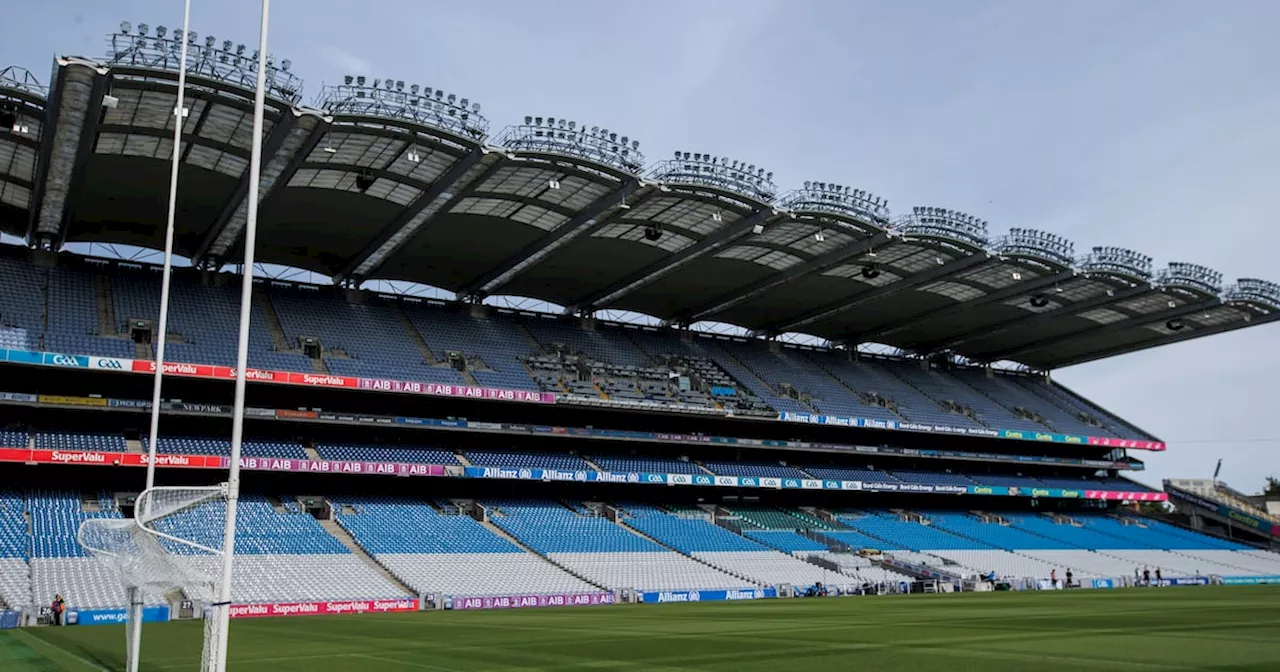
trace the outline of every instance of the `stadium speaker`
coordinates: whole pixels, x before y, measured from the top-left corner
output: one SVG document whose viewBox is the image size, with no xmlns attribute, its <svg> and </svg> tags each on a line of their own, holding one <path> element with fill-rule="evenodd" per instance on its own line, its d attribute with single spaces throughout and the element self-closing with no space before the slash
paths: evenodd
<svg viewBox="0 0 1280 672">
<path fill-rule="evenodd" d="M 1185 325 L 1181 319 L 1176 318 L 1167 321 L 1165 325 L 1169 330 L 1174 331 L 1179 331 L 1183 329 Z"/>
<path fill-rule="evenodd" d="M 1037 308 L 1041 308 L 1047 306 L 1049 302 L 1049 298 L 1044 294 L 1036 294 L 1030 297 L 1030 305 Z"/>
<path fill-rule="evenodd" d="M 882 273 L 878 265 L 873 264 L 865 266 L 861 269 L 861 277 L 868 279 L 873 279 L 877 277 Z"/>
<path fill-rule="evenodd" d="M 651 241 L 658 241 L 662 236 L 662 230 L 656 226 L 649 226 L 645 228 L 644 235 L 645 239 Z"/>
<path fill-rule="evenodd" d="M 367 191 L 374 183 L 374 177 L 368 173 L 361 173 L 356 175 L 355 182 L 357 189 L 361 192 Z"/>
<path fill-rule="evenodd" d="M 0 106 L 0 130 L 11 130 L 17 123 L 17 109 L 11 105 Z"/>
</svg>

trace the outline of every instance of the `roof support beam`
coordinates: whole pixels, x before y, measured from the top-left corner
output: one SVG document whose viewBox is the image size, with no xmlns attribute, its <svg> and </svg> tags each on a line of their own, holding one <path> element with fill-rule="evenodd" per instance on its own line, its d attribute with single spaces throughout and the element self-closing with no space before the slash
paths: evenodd
<svg viewBox="0 0 1280 672">
<path fill-rule="evenodd" d="M 1280 320 L 1280 311 L 1259 317 L 1254 317 L 1248 321 L 1241 321 L 1187 330 L 1172 336 L 1164 335 L 1135 344 L 1126 345 L 1080 355 L 1062 362 L 1055 363 L 1054 368 L 1063 368 L 1128 353 L 1137 350 L 1163 346 L 1244 328 L 1268 323 Z"/>
<path fill-rule="evenodd" d="M 383 179 L 415 188 L 422 192 L 430 188 L 431 183 L 403 174 L 394 172 L 384 168 L 362 167 L 350 164 L 305 161 L 297 166 L 297 170 L 305 169 L 323 171 L 330 171 L 354 174 L 364 174 L 377 180 Z"/>
<path fill-rule="evenodd" d="M 823 254 L 753 283 L 745 288 L 719 297 L 690 311 L 685 315 L 673 321 L 685 324 L 701 321 L 755 298 L 771 290 L 807 275 L 822 272 L 843 263 L 848 260 L 859 257 L 890 241 L 892 237 L 889 232 L 881 232 L 857 242 Z"/>
<path fill-rule="evenodd" d="M 623 297 L 656 281 L 695 259 L 732 243 L 742 236 L 750 234 L 755 227 L 766 223 L 769 219 L 782 215 L 771 207 L 764 207 L 711 233 L 700 240 L 671 255 L 667 256 L 597 292 L 573 301 L 571 306 L 566 308 L 566 312 L 589 312 L 616 302 Z"/>
<path fill-rule="evenodd" d="M 480 147 L 475 147 L 460 158 L 442 174 L 355 256 L 349 260 L 343 270 L 333 277 L 336 283 L 356 281 L 370 276 L 380 267 L 382 263 L 408 242 L 439 212 L 446 212 L 465 195 L 465 187 L 471 184 L 479 184 L 503 165 L 503 154 L 490 154 Z M 481 163 L 486 156 L 491 157 L 488 162 Z"/>
<path fill-rule="evenodd" d="M 264 138 L 263 147 L 264 162 L 258 187 L 261 204 L 275 190 L 286 185 L 300 164 L 326 133 L 330 120 L 319 113 L 292 108 L 276 121 L 269 136 Z M 206 234 L 204 240 L 191 257 L 199 265 L 217 263 L 228 258 L 238 245 L 247 219 L 249 178 L 247 170 L 236 191 Z"/>
<path fill-rule="evenodd" d="M 1008 300 L 1023 295 L 1033 295 L 1041 291 L 1070 280 L 1075 276 L 1075 270 L 1067 270 L 1058 273 L 1042 276 L 1025 283 L 1019 282 L 999 290 L 987 293 L 970 300 L 958 302 L 919 314 L 900 322 L 887 324 L 879 328 L 858 335 L 859 342 L 869 342 L 896 333 L 919 327 L 931 321 L 956 315 L 980 307 Z"/>
<path fill-rule="evenodd" d="M 918 349 L 922 351 L 935 352 L 956 348 L 961 345 L 975 340 L 1005 333 L 1020 328 L 1036 326 L 1070 314 L 1077 314 L 1118 303 L 1151 291 L 1151 286 L 1145 283 L 1115 292 L 1111 295 L 1105 294 L 1081 301 L 1062 305 L 1057 308 L 1039 313 L 1019 316 L 969 331 L 939 342 L 923 345 Z"/>
<path fill-rule="evenodd" d="M 595 227 L 606 213 L 615 208 L 621 208 L 635 192 L 641 188 L 640 179 L 632 178 L 620 184 L 609 193 L 599 198 L 577 215 L 549 232 L 541 238 L 526 246 L 500 264 L 458 291 L 459 298 L 483 297 L 491 295 L 559 248 Z"/>
<path fill-rule="evenodd" d="M 196 143 L 194 139 L 200 137 L 200 134 L 213 106 L 207 103 L 201 107 L 201 111 L 191 131 L 190 136 L 193 140 L 184 139 L 186 147 L 180 160 L 180 165 L 186 164 L 189 156 Z"/>
<path fill-rule="evenodd" d="M 770 326 L 767 330 L 770 333 L 783 333 L 793 331 L 874 301 L 878 301 L 987 263 L 994 257 L 985 252 L 980 252 L 907 277 L 902 278 L 895 282 L 867 291 L 862 292 L 810 311 L 798 317 L 788 319 Z"/>
<path fill-rule="evenodd" d="M 46 106 L 46 116 L 42 131 L 42 150 L 35 180 L 37 191 L 32 197 L 31 219 L 29 223 L 27 237 L 29 243 L 51 249 L 61 247 L 71 217 L 76 195 L 79 191 L 87 158 L 93 147 L 108 79 L 105 69 L 92 63 L 73 58 L 59 58 L 56 85 Z"/>
<path fill-rule="evenodd" d="M 1019 355 L 1039 350 L 1077 339 L 1098 337 L 1129 329 L 1138 328 L 1183 317 L 1221 306 L 1223 302 L 1217 298 L 1192 304 L 1154 314 L 1137 316 L 1134 320 L 1127 320 L 1094 326 L 1060 335 L 1043 339 L 1015 348 L 982 355 L 985 360 L 994 361 L 1015 358 Z"/>
<path fill-rule="evenodd" d="M 98 134 L 106 133 L 151 137 L 166 141 L 171 141 L 173 136 L 172 129 L 145 127 L 137 127 L 115 124 L 102 124 L 97 127 Z M 183 141 L 189 149 L 194 145 L 200 145 L 247 160 L 250 156 L 250 150 L 246 148 L 240 148 L 225 142 L 198 137 L 194 134 L 183 133 Z M 171 156 L 165 155 L 164 160 L 171 160 Z"/>
</svg>

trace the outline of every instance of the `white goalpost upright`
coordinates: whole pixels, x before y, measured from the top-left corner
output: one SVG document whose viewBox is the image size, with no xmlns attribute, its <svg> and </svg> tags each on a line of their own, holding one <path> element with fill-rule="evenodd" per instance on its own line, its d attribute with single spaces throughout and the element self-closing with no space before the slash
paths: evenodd
<svg viewBox="0 0 1280 672">
<path fill-rule="evenodd" d="M 156 487 L 154 483 L 169 298 L 180 151 L 184 120 L 184 100 L 189 33 L 190 0 L 184 0 L 184 13 L 167 222 L 155 373 L 150 421 L 146 489 L 137 497 L 133 519 L 92 519 L 82 522 L 77 539 L 84 548 L 116 569 L 128 594 L 126 621 L 126 661 L 128 672 L 138 672 L 143 608 L 148 596 L 179 591 L 185 598 L 207 603 L 201 672 L 225 672 L 227 654 L 244 417 L 247 360 L 251 315 L 261 168 L 270 0 L 262 0 L 247 200 L 243 270 L 229 472 L 226 484 L 206 487 Z"/>
<path fill-rule="evenodd" d="M 207 665 L 210 672 L 225 672 L 228 642 L 237 510 L 240 481 L 240 460 L 242 452 L 247 361 L 251 314 L 262 152 L 270 0 L 262 0 L 250 163 L 249 170 L 241 300 L 233 409 L 230 464 L 226 492 L 226 506 L 221 577 L 211 616 L 215 621 L 212 635 L 215 639 L 202 666 Z"/>
</svg>

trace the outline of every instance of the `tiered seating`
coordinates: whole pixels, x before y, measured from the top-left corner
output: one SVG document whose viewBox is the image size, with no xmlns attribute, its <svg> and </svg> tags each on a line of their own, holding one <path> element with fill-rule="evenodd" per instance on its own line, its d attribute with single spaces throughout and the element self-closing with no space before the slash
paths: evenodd
<svg viewBox="0 0 1280 672">
<path fill-rule="evenodd" d="M 965 486 L 972 485 L 973 481 L 965 475 L 942 471 L 932 472 L 914 471 L 895 469 L 891 474 L 903 483 L 934 484 Z"/>
<path fill-rule="evenodd" d="M 24 517 L 25 503 L 23 496 L 19 493 L 11 491 L 0 491 L 0 602 L 14 608 L 20 608 L 31 604 L 30 570 L 27 563 L 29 539 L 26 522 Z"/>
<path fill-rule="evenodd" d="M 0 257 L 0 348 L 22 350 L 39 350 L 43 324 L 44 307 L 42 301 L 47 273 L 42 269 L 37 269 L 25 263 L 6 257 Z"/>
<path fill-rule="evenodd" d="M 81 450 L 111 452 L 124 452 L 127 447 L 123 435 L 73 432 L 39 432 L 35 434 L 34 445 L 35 449 L 54 450 Z"/>
<path fill-rule="evenodd" d="M 945 530 L 939 525 L 926 525 L 905 520 L 894 514 L 886 512 L 881 514 L 866 515 L 858 517 L 840 516 L 840 520 L 854 529 L 867 535 L 895 543 L 911 550 L 972 548 L 981 546 L 973 541 L 959 537 Z M 871 546 L 884 550 L 885 545 Z M 827 535 L 832 537 L 834 532 Z"/>
<path fill-rule="evenodd" d="M 568 319 L 532 319 L 501 314 L 472 318 L 461 306 L 387 305 L 371 295 L 364 303 L 347 303 L 339 293 L 274 285 L 263 287 L 285 333 L 280 352 L 272 341 L 263 304 L 255 304 L 250 339 L 249 365 L 267 369 L 311 371 L 311 360 L 295 351 L 297 336 L 318 336 L 327 349 L 324 361 L 333 373 L 463 384 L 465 377 L 423 353 L 398 311 L 402 310 L 439 362 L 448 351 L 462 352 L 472 377 L 483 386 L 578 393 L 605 403 L 595 384 L 619 399 L 710 410 L 729 407 L 740 413 L 809 412 L 970 428 L 994 427 L 1038 431 L 1050 428 L 1066 432 L 1150 440 L 1149 436 L 1064 388 L 1030 376 L 967 369 L 924 371 L 917 361 L 882 358 L 849 361 L 847 352 L 783 347 L 779 353 L 752 339 L 682 338 L 668 329 L 619 329 L 605 324 L 589 330 Z M 134 356 L 134 345 L 127 337 L 99 332 L 98 286 L 111 289 L 117 331 L 131 319 L 156 319 L 158 276 L 153 270 L 130 270 L 70 259 L 49 272 L 8 257 L 0 261 L 0 287 L 12 290 L 0 306 L 0 346 L 126 357 Z M 232 365 L 234 360 L 239 279 L 206 287 L 185 271 L 175 275 L 167 357 L 175 361 Z M 561 351 L 581 353 L 589 361 L 583 374 L 557 359 Z M 663 377 L 673 371 L 701 382 L 684 391 Z M 529 357 L 544 385 L 536 383 L 522 359 Z M 109 276 L 110 283 L 97 283 L 99 275 Z M 713 397 L 711 387 L 724 388 Z"/>
<path fill-rule="evenodd" d="M 744 535 L 750 539 L 771 548 L 790 554 L 806 555 L 812 553 L 822 553 L 830 550 L 827 546 L 795 532 L 778 530 L 745 530 Z"/>
<path fill-rule="evenodd" d="M 448 450 L 396 445 L 350 444 L 317 444 L 314 449 L 324 459 L 336 460 L 393 462 L 456 465 L 458 461 L 455 454 Z"/>
<path fill-rule="evenodd" d="M 591 458 L 593 462 L 608 471 L 626 473 L 666 473 L 689 474 L 702 473 L 696 465 L 684 460 L 643 456 L 624 456 L 593 454 Z"/>
<path fill-rule="evenodd" d="M 1026 391 L 1052 404 L 1063 411 L 1068 418 L 1075 418 L 1076 426 L 1084 425 L 1084 434 L 1142 439 L 1148 438 L 1145 434 L 1099 407 L 1070 392 L 1059 386 L 1023 376 L 1010 376 L 1009 379 Z"/>
<path fill-rule="evenodd" d="M 908 368 L 919 365 L 915 362 L 900 363 L 887 361 L 850 361 L 839 353 L 822 354 L 814 353 L 813 357 L 830 373 L 855 392 L 892 402 L 891 408 L 899 417 L 916 422 L 968 428 L 981 428 L 981 424 L 957 412 L 944 409 L 933 400 L 895 375 L 896 367 Z"/>
<path fill-rule="evenodd" d="M 315 519 L 304 513 L 277 514 L 263 497 L 243 496 L 237 521 L 236 568 L 231 595 L 237 602 L 294 601 L 398 597 L 404 592 L 375 572 L 323 530 Z M 31 565 L 33 599 L 36 604 L 47 604 L 60 592 L 74 609 L 123 606 L 126 597 L 117 577 L 102 561 L 87 556 L 75 541 L 75 532 L 82 520 L 95 517 L 120 518 L 109 495 L 99 497 L 100 512 L 82 512 L 80 497 L 68 492 L 50 492 L 30 496 L 34 550 Z M 214 547 L 220 546 L 223 515 L 218 504 L 209 504 L 157 521 L 157 529 Z M 214 561 L 190 547 L 167 543 L 169 551 L 188 556 L 186 562 L 207 572 Z M 148 593 L 143 596 L 150 603 L 162 602 L 161 595 Z"/>
<path fill-rule="evenodd" d="M 841 575 L 792 556 L 775 551 L 759 543 L 735 534 L 704 519 L 681 517 L 650 508 L 637 511 L 627 523 L 668 546 L 708 564 L 759 583 L 769 585 L 811 585 L 816 582 L 830 582 Z"/>
<path fill-rule="evenodd" d="M 777 463 L 759 463 L 714 461 L 716 462 L 703 462 L 703 466 L 720 475 L 747 477 L 809 478 L 810 477 L 798 468 Z"/>
<path fill-rule="evenodd" d="M 49 270 L 47 324 L 43 345 L 46 349 L 57 352 L 98 354 L 113 357 L 132 357 L 134 353 L 133 342 L 122 338 L 110 338 L 99 332 L 97 304 L 93 276 L 80 270 L 59 267 Z"/>
<path fill-rule="evenodd" d="M 108 507 L 100 512 L 82 512 L 80 496 L 70 492 L 36 492 L 27 495 L 27 509 L 31 516 L 31 548 L 30 567 L 32 604 L 43 605 L 50 604 L 56 594 L 61 594 L 72 608 L 95 608 L 125 605 L 125 593 L 116 574 L 104 564 L 88 555 L 76 542 L 76 533 L 81 522 L 90 518 L 121 518 L 120 513 L 107 501 Z M 159 596 L 147 595 L 151 601 L 158 601 Z"/>
<path fill-rule="evenodd" d="M 204 437 L 158 437 L 157 442 L 157 452 L 163 454 L 231 455 L 231 443 L 229 439 Z M 308 457 L 302 446 L 296 443 L 278 441 L 244 440 L 242 444 L 242 455 L 246 457 L 286 458 L 291 459 L 307 459 Z M 149 440 L 144 436 L 141 442 L 144 450 L 149 450 Z"/>
<path fill-rule="evenodd" d="M 493 519 L 496 524 L 536 551 L 544 554 L 555 563 L 599 585 L 615 588 L 633 588 L 641 590 L 727 589 L 745 587 L 746 581 L 670 551 L 603 518 L 576 513 L 562 505 L 539 501 L 490 501 L 501 514 Z M 644 515 L 648 509 L 640 505 L 627 505 L 627 511 Z"/>
<path fill-rule="evenodd" d="M 332 373 L 343 375 L 426 381 L 446 384 L 465 385 L 466 381 L 457 371 L 446 366 L 432 366 L 413 342 L 403 322 L 393 309 L 375 302 L 360 304 L 349 303 L 316 290 L 277 289 L 270 292 L 270 298 L 290 345 L 296 344 L 301 336 L 318 337 L 324 349 L 324 362 Z"/>
<path fill-rule="evenodd" d="M 973 515 L 965 514 L 933 512 L 928 514 L 933 526 L 968 538 L 950 546 L 934 545 L 926 545 L 919 547 L 934 550 L 948 548 L 995 548 L 1007 550 L 1024 549 L 1056 549 L 1060 550 L 1077 549 L 1081 547 L 1056 539 L 1036 535 L 1014 526 L 984 522 Z"/>
<path fill-rule="evenodd" d="M 519 468 L 544 468 L 573 471 L 582 470 L 591 470 L 590 466 L 580 457 L 566 453 L 539 453 L 486 451 L 474 450 L 463 453 L 471 463 L 477 466 Z"/>
<path fill-rule="evenodd" d="M 15 448 L 24 448 L 28 447 L 30 438 L 28 432 L 15 430 L 0 430 L 0 447 Z"/>
<path fill-rule="evenodd" d="M 951 373 L 943 373 L 933 370 L 925 370 L 916 365 L 893 366 L 893 371 L 907 382 L 942 404 L 953 404 L 958 408 L 967 409 L 974 414 L 974 419 L 988 426 L 1032 432 L 1044 432 L 1050 430 L 1047 426 L 1027 417 L 1018 415 L 956 379 Z"/>
<path fill-rule="evenodd" d="M 240 602 L 307 601 L 404 597 L 404 591 L 353 554 L 308 514 L 296 509 L 279 514 L 263 496 L 242 496 L 238 508 L 235 551 L 237 564 L 232 586 L 233 599 Z M 173 514 L 155 524 L 159 530 L 213 547 L 221 546 L 222 522 L 226 518 L 220 502 Z M 171 545 L 171 550 L 193 556 L 189 562 L 206 567 L 209 558 L 188 547 Z"/>
<path fill-rule="evenodd" d="M 542 554 L 605 552 L 639 552 L 664 550 L 644 538 L 630 533 L 603 517 L 583 515 L 570 510 L 565 505 L 547 501 L 489 500 L 485 503 L 495 508 L 498 512 L 492 519 L 496 525 L 519 539 L 527 546 Z"/>
<path fill-rule="evenodd" d="M 535 390 L 539 389 L 518 357 L 529 353 L 533 347 L 519 330 L 514 320 L 503 318 L 471 317 L 454 310 L 405 305 L 403 310 L 438 360 L 450 351 L 462 352 L 469 359 L 479 359 L 484 367 L 471 368 L 472 376 L 483 386 L 507 389 Z"/>
<path fill-rule="evenodd" d="M 196 277 L 179 270 L 173 275 L 168 323 L 169 341 L 166 345 L 166 360 L 234 366 L 237 352 L 241 284 L 238 277 L 229 278 L 229 282 L 207 286 L 200 283 Z M 148 319 L 158 326 L 159 279 L 154 268 L 141 271 L 119 270 L 111 278 L 116 320 L 122 326 L 131 320 Z M 258 301 L 251 308 L 251 327 L 249 335 L 248 361 L 251 367 L 287 371 L 312 371 L 309 360 L 302 354 L 276 351 L 266 327 L 266 315 Z"/>
<path fill-rule="evenodd" d="M 983 370 L 959 370 L 951 374 L 959 380 L 1010 410 L 1016 415 L 1058 432 L 1087 435 L 1096 433 L 1097 428 L 1086 424 L 1076 417 L 1037 395 L 1028 394 L 1010 375 L 995 375 L 988 377 Z"/>
<path fill-rule="evenodd" d="M 816 478 L 893 483 L 899 480 L 888 472 L 868 468 L 862 469 L 856 468 L 806 465 L 802 469 Z"/>
<path fill-rule="evenodd" d="M 594 591 L 598 589 L 542 559 L 527 553 L 486 529 L 478 522 L 451 507 L 448 514 L 424 502 L 381 498 L 340 499 L 338 520 L 363 548 L 399 579 L 419 592 L 458 596 L 573 593 Z"/>
</svg>

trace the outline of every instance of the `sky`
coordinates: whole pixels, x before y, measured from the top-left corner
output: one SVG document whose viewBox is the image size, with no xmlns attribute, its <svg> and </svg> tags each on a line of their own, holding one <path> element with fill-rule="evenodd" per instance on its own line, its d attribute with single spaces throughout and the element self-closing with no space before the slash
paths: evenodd
<svg viewBox="0 0 1280 672">
<path fill-rule="evenodd" d="M 847 184 L 885 196 L 899 213 L 915 205 L 938 205 L 988 219 L 995 235 L 1013 226 L 1048 230 L 1075 241 L 1078 254 L 1098 245 L 1129 247 L 1154 256 L 1158 268 L 1171 261 L 1195 262 L 1238 277 L 1280 280 L 1280 220 L 1272 206 L 1280 176 L 1280 40 L 1280 3 L 1271 0 L 1191 1 L 1115 0 L 1040 1 L 650 0 L 641 3 L 571 0 L 538 3 L 513 0 L 376 0 L 357 4 L 328 0 L 273 1 L 269 52 L 292 61 L 308 99 L 346 74 L 399 79 L 446 90 L 481 103 L 494 132 L 529 115 L 575 119 L 635 137 L 652 162 L 677 149 L 737 158 L 771 170 L 783 191 L 810 180 Z M 1217 459 L 1224 459 L 1221 479 L 1241 491 L 1258 491 L 1267 475 L 1280 475 L 1280 359 L 1280 325 L 1273 324 L 1057 371 L 1054 378 L 1170 443 L 1167 453 L 1138 455 L 1149 467 L 1138 479 L 1156 486 L 1165 477 L 1211 477 Z M 101 56 L 120 21 L 180 27 L 183 6 L 177 0 L 47 1 L 9 6 L 0 25 L 0 65 L 25 65 L 47 83 L 54 54 Z M 192 30 L 249 45 L 257 42 L 259 3 L 255 0 L 193 0 Z"/>
</svg>

